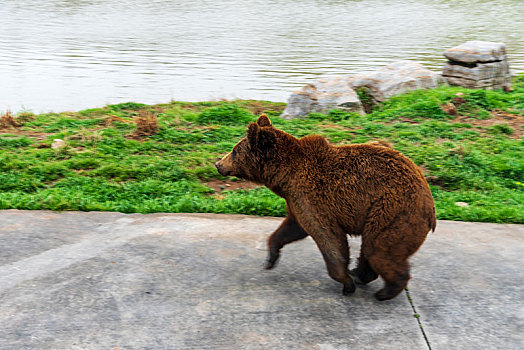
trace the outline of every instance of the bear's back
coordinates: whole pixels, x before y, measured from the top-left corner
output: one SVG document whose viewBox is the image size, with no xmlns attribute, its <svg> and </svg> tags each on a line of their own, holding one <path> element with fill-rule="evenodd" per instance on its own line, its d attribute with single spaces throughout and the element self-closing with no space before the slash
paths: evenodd
<svg viewBox="0 0 524 350">
<path fill-rule="evenodd" d="M 304 145 L 302 155 L 305 160 L 295 173 L 296 177 L 292 181 L 292 193 L 289 199 L 303 203 L 308 203 L 319 212 L 323 213 L 348 233 L 357 235 L 361 233 L 367 220 L 377 220 L 377 227 L 385 227 L 389 221 L 401 213 L 409 213 L 415 217 L 424 217 L 429 223 L 428 227 L 434 228 L 434 208 L 430 189 L 419 167 L 403 154 L 391 148 L 374 144 L 357 144 L 341 146 L 329 145 L 322 137 L 306 138 L 306 143 L 312 141 L 311 145 Z"/>
<path fill-rule="evenodd" d="M 403 197 L 414 192 L 429 192 L 429 188 L 420 168 L 408 158 L 401 153 L 389 147 L 375 144 L 356 144 L 340 146 L 331 145 L 322 136 L 308 136 L 301 139 L 304 161 L 304 165 L 298 172 L 298 177 L 303 183 L 303 187 L 315 186 L 317 188 L 323 187 L 326 192 L 339 193 L 350 191 L 364 194 L 368 197 L 396 194 L 395 196 Z"/>
</svg>

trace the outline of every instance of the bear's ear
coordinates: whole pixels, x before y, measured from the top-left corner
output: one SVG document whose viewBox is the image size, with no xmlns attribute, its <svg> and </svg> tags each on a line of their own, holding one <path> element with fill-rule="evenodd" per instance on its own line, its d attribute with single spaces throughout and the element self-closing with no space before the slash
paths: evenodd
<svg viewBox="0 0 524 350">
<path fill-rule="evenodd" d="M 251 122 L 250 122 L 248 126 L 248 128 L 247 137 L 250 142 L 250 143 L 254 143 L 258 137 L 259 130 L 260 128 L 258 124 Z"/>
<path fill-rule="evenodd" d="M 262 127 L 267 126 L 271 126 L 271 122 L 269 118 L 264 114 L 260 115 L 257 121 L 257 124 Z"/>
<path fill-rule="evenodd" d="M 274 147 L 276 138 L 274 134 L 271 130 L 265 130 L 261 129 L 259 125 L 255 123 L 250 123 L 248 127 L 247 138 L 251 146 L 256 150 L 262 151 L 262 153 L 265 153 Z"/>
</svg>

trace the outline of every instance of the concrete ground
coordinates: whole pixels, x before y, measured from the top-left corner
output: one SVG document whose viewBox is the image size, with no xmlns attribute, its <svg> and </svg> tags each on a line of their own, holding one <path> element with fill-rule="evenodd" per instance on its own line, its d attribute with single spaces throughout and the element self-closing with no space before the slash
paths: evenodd
<svg viewBox="0 0 524 350">
<path fill-rule="evenodd" d="M 318 349 L 325 350 L 360 349 L 441 349 L 524 349 L 524 226 L 439 221 L 436 232 L 430 235 L 422 248 L 412 259 L 412 279 L 409 284 L 410 302 L 404 292 L 391 301 L 377 302 L 372 294 L 382 287 L 380 280 L 358 289 L 353 296 L 342 297 L 340 285 L 328 277 L 319 251 L 310 238 L 285 247 L 278 267 L 271 271 L 261 269 L 265 256 L 265 239 L 279 224 L 281 219 L 230 215 L 150 214 L 94 213 L 0 210 L 0 349 Z M 359 240 L 351 238 L 352 256 L 358 257 Z"/>
</svg>

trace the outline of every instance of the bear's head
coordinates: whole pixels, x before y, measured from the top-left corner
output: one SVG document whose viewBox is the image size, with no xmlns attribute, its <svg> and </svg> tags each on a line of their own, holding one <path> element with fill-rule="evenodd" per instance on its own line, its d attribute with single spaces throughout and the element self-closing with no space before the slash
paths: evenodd
<svg viewBox="0 0 524 350">
<path fill-rule="evenodd" d="M 231 152 L 226 155 L 219 161 L 214 164 L 221 175 L 228 176 L 233 176 L 260 183 L 264 183 L 264 171 L 273 163 L 278 162 L 282 150 L 281 143 L 284 135 L 289 135 L 273 127 L 268 117 L 262 114 L 258 119 L 256 123 L 250 123 L 248 127 L 247 135 L 236 144 Z"/>
</svg>

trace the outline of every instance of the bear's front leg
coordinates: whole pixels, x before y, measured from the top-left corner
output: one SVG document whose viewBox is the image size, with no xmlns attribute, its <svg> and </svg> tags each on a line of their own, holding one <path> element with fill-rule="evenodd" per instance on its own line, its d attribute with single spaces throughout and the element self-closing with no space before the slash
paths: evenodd
<svg viewBox="0 0 524 350">
<path fill-rule="evenodd" d="M 304 238 L 308 235 L 298 223 L 293 213 L 288 210 L 288 215 L 276 231 L 268 238 L 268 251 L 269 249 L 268 257 L 265 264 L 265 269 L 272 269 L 275 265 L 280 255 L 280 249 L 287 244 Z"/>
<path fill-rule="evenodd" d="M 327 231 L 317 231 L 315 232 L 311 232 L 311 235 L 321 252 L 325 261 L 328 272 L 331 278 L 343 284 L 343 295 L 349 295 L 355 292 L 356 288 L 353 279 L 348 270 L 349 260 L 349 248 L 347 238 L 345 233 L 338 234 L 334 232 Z"/>
</svg>

